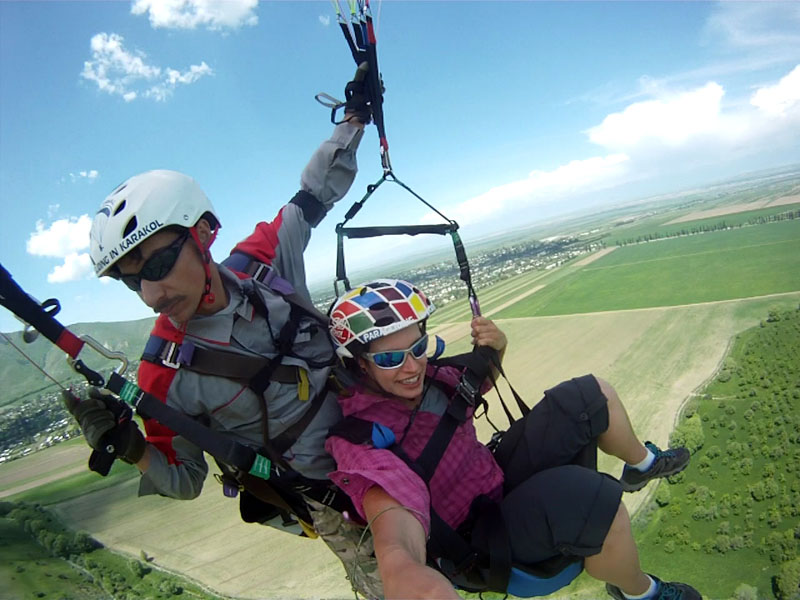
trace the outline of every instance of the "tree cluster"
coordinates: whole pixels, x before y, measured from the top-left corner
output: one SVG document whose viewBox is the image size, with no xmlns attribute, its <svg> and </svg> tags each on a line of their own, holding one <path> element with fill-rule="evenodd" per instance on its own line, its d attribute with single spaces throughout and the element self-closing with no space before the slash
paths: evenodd
<svg viewBox="0 0 800 600">
<path fill-rule="evenodd" d="M 646 514 L 653 526 L 654 546 L 666 553 L 684 557 L 689 553 L 707 554 L 711 557 L 733 553 L 746 553 L 753 572 L 737 574 L 748 586 L 738 588 L 733 598 L 767 597 L 800 599 L 800 449 L 800 310 L 773 311 L 761 325 L 740 335 L 717 376 L 700 397 L 687 406 L 670 440 L 670 445 L 685 445 L 692 453 L 692 461 L 687 469 L 659 487 Z M 756 589 L 761 596 L 753 595 L 751 585 L 766 570 L 771 573 L 771 589 Z"/>
<path fill-rule="evenodd" d="M 633 244 L 645 243 L 665 239 L 689 236 L 744 227 L 764 224 L 787 220 L 800 219 L 800 209 L 781 212 L 773 215 L 753 217 L 745 221 L 731 224 L 723 220 L 716 223 L 698 225 L 663 231 L 656 231 L 617 241 L 616 245 L 620 247 Z"/>
</svg>

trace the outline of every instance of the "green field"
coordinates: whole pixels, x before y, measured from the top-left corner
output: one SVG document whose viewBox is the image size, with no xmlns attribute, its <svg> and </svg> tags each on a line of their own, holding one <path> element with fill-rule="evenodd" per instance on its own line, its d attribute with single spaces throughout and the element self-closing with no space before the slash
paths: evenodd
<svg viewBox="0 0 800 600">
<path fill-rule="evenodd" d="M 137 472 L 119 461 L 113 464 L 110 474 L 104 478 L 93 472 L 86 470 L 74 475 L 49 482 L 18 493 L 13 495 L 14 501 L 39 502 L 45 505 L 57 504 L 69 500 L 116 485 L 131 479 L 138 478 Z"/>
<path fill-rule="evenodd" d="M 800 290 L 800 221 L 785 221 L 776 223 L 623 247 L 578 271 L 567 276 L 499 313 L 497 318 L 508 318 L 579 313 L 689 304 L 790 292 Z"/>
<path fill-rule="evenodd" d="M 613 246 L 620 242 L 625 243 L 640 237 L 654 236 L 665 237 L 683 232 L 689 232 L 717 226 L 737 227 L 776 215 L 795 211 L 800 208 L 800 204 L 774 206 L 712 217 L 703 218 L 679 223 L 669 223 L 680 215 L 670 213 L 649 218 L 630 226 L 612 229 L 605 241 L 608 246 Z"/>
<path fill-rule="evenodd" d="M 2 597 L 6 600 L 26 600 L 40 598 L 48 599 L 101 600 L 105 595 L 65 561 L 54 557 L 37 543 L 12 520 L 0 517 L 0 579 L 3 583 Z"/>
<path fill-rule="evenodd" d="M 31 504 L 3 502 L 0 506 L 0 569 L 5 587 L 1 594 L 4 600 L 47 598 L 62 600 L 89 600 L 111 598 L 118 600 L 136 600 L 143 598 L 162 600 L 180 596 L 204 600 L 218 600 L 220 597 L 183 578 L 153 568 L 145 557 L 127 558 L 101 548 L 87 534 L 71 532 L 45 508 Z"/>
</svg>

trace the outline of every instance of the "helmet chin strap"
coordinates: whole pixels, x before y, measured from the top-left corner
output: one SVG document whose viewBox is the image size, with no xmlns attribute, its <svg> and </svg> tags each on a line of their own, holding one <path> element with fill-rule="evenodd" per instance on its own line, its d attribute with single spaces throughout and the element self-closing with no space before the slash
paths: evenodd
<svg viewBox="0 0 800 600">
<path fill-rule="evenodd" d="M 217 236 L 218 228 L 216 228 L 211 232 L 211 236 L 206 247 L 204 247 L 198 235 L 196 225 L 188 229 L 191 236 L 201 253 L 203 260 L 203 264 L 205 275 L 205 282 L 203 294 L 198 305 L 198 308 L 204 304 L 213 304 L 215 301 L 215 295 L 211 290 L 211 276 L 210 261 L 211 263 L 210 247 Z"/>
</svg>

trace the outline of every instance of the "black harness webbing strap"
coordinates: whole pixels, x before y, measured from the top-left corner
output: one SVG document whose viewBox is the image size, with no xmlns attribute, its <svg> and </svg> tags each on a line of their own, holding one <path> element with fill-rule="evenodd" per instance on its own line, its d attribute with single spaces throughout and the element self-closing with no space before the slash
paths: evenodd
<svg viewBox="0 0 800 600">
<path fill-rule="evenodd" d="M 502 366 L 502 363 L 496 353 L 491 358 L 492 364 L 498 371 L 505 380 L 514 397 L 522 417 L 525 417 L 531 410 L 524 401 L 511 384 Z M 500 398 L 502 404 L 507 413 L 509 413 L 501 396 Z M 513 420 L 509 422 L 513 423 Z"/>
<path fill-rule="evenodd" d="M 391 449 L 429 484 L 458 426 L 466 421 L 468 408 L 481 401 L 480 388 L 490 371 L 487 353 L 477 348 L 473 352 L 437 361 L 437 365 L 446 364 L 464 366 L 462 378 L 444 414 L 416 461 L 411 461 L 397 443 Z M 428 551 L 433 556 L 443 558 L 438 564 L 441 570 L 451 579 L 463 576 L 477 563 L 478 555 L 468 542 L 439 516 L 431 505 L 431 533 L 428 544 Z M 506 592 L 512 566 L 511 551 L 506 527 L 498 504 L 483 497 L 476 499 L 476 508 L 481 519 L 488 519 L 489 528 L 489 570 L 485 582 L 490 590 Z"/>
<path fill-rule="evenodd" d="M 135 407 L 138 413 L 145 419 L 153 419 L 182 436 L 217 459 L 233 466 L 245 473 L 249 473 L 256 467 L 265 479 L 269 477 L 269 461 L 251 448 L 226 437 L 186 415 L 171 408 L 154 396 L 145 392 L 116 373 L 112 373 L 107 384 L 107 388 Z"/>
<path fill-rule="evenodd" d="M 457 396 L 449 405 L 447 410 L 442 416 L 438 424 L 415 463 L 419 470 L 418 474 L 422 477 L 425 482 L 429 483 L 433 476 L 438 465 L 459 425 L 466 421 L 466 403 Z"/>
<path fill-rule="evenodd" d="M 435 234 L 446 235 L 458 228 L 450 224 L 444 224 L 438 225 L 434 224 L 432 225 L 409 225 L 387 226 L 353 227 L 342 227 L 337 230 L 344 236 L 350 238 L 357 239 L 390 235 L 404 235 Z"/>
<path fill-rule="evenodd" d="M 209 351 L 203 348 L 195 348 L 193 359 L 190 369 L 199 373 L 249 381 L 264 368 L 274 361 L 265 358 L 222 352 Z M 289 384 L 298 383 L 299 379 L 298 371 L 300 367 L 278 364 L 272 369 L 270 377 L 272 381 Z"/>
<path fill-rule="evenodd" d="M 241 251 L 235 251 L 221 263 L 229 269 L 243 273 L 266 285 L 289 303 L 300 307 L 309 316 L 313 318 L 326 327 L 329 321 L 328 317 L 322 313 L 307 299 L 296 292 L 290 283 L 277 275 L 272 267 Z"/>
<path fill-rule="evenodd" d="M 427 551 L 429 555 L 440 559 L 436 564 L 448 578 L 454 577 L 458 574 L 468 571 L 475 563 L 478 556 L 469 543 L 456 531 L 445 522 L 431 506 L 430 508 L 431 534 L 427 544 Z"/>
<path fill-rule="evenodd" d="M 327 396 L 325 389 L 319 393 L 310 401 L 310 405 L 304 414 L 293 424 L 280 434 L 270 440 L 270 444 L 276 453 L 281 455 L 289 449 L 297 440 L 302 433 L 308 426 L 317 414 L 324 403 Z"/>
<path fill-rule="evenodd" d="M 278 492 L 272 484 L 247 473 L 243 473 L 238 475 L 237 479 L 244 487 L 249 492 L 261 501 L 267 504 L 274 506 L 283 511 L 290 514 L 295 515 L 307 523 L 312 523 L 312 519 L 308 513 L 305 503 L 298 498 L 292 498 L 292 505 L 289 504 L 282 494 Z"/>
<path fill-rule="evenodd" d="M 499 391 L 490 366 L 494 366 L 506 381 L 514 397 L 521 414 L 524 418 L 531 410 L 512 386 L 503 368 L 497 352 L 487 346 L 476 346 L 472 352 L 453 356 L 436 359 L 436 364 L 444 366 L 457 366 L 465 369 L 458 391 L 468 396 L 472 395 L 476 397 L 486 377 L 491 378 L 499 399 L 510 425 L 516 421 Z"/>
<path fill-rule="evenodd" d="M 510 542 L 507 527 L 498 503 L 492 501 L 487 498 L 479 498 L 479 505 L 480 514 L 486 525 L 488 533 L 489 570 L 486 582 L 489 589 L 496 591 L 506 591 L 510 577 L 512 566 L 512 556 Z"/>
<path fill-rule="evenodd" d="M 463 369 L 462 376 L 456 390 L 456 394 L 462 397 L 468 405 L 475 406 L 480 400 L 480 390 L 486 380 L 491 374 L 490 361 L 493 350 L 487 347 L 476 346 L 471 352 L 436 359 L 435 364 L 439 366 L 454 366 Z"/>
<path fill-rule="evenodd" d="M 185 368 L 198 373 L 238 380 L 248 381 L 268 365 L 271 361 L 265 357 L 233 353 L 224 350 L 193 346 L 190 352 L 181 352 L 182 344 L 176 344 L 152 334 L 142 355 L 142 360 L 174 368 Z M 279 364 L 272 373 L 272 380 L 282 383 L 290 384 L 299 382 L 298 367 Z M 192 354 L 186 358 L 184 354 Z"/>
<path fill-rule="evenodd" d="M 284 356 L 290 353 L 292 347 L 292 343 L 297 331 L 299 319 L 298 311 L 295 305 L 291 305 L 289 318 L 280 330 L 276 344 L 277 355 L 272 359 L 267 361 L 259 371 L 249 380 L 248 385 L 258 396 L 262 396 L 264 392 L 272 380 L 272 376 L 281 363 Z M 267 314 L 267 310 L 261 299 L 257 294 L 253 294 L 251 299 L 258 310 L 263 311 L 262 314 Z"/>
</svg>

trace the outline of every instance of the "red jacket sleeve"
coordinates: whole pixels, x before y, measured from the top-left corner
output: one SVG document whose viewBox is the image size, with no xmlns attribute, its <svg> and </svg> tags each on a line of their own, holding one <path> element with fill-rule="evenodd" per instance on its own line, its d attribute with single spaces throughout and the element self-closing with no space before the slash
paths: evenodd
<svg viewBox="0 0 800 600">
<path fill-rule="evenodd" d="M 241 252 L 255 259 L 260 262 L 270 265 L 275 257 L 279 242 L 278 237 L 278 232 L 282 226 L 283 216 L 283 207 L 273 221 L 269 222 L 261 222 L 256 225 L 254 232 L 235 246 L 232 252 Z"/>
</svg>

